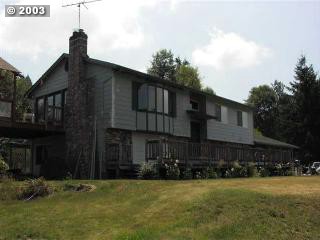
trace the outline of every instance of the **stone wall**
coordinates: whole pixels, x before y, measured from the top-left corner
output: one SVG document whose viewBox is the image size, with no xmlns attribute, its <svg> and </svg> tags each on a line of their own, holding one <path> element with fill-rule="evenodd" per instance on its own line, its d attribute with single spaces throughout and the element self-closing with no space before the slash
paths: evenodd
<svg viewBox="0 0 320 240">
<path fill-rule="evenodd" d="M 69 40 L 69 55 L 68 64 L 69 68 L 68 73 L 68 88 L 65 112 L 65 125 L 67 149 L 67 163 L 71 169 L 74 169 L 74 176 L 78 178 L 90 178 L 90 166 L 93 155 L 94 135 L 94 101 L 94 80 L 86 78 L 86 70 L 85 59 L 88 58 L 87 53 L 87 36 L 81 29 L 73 33 Z"/>
</svg>

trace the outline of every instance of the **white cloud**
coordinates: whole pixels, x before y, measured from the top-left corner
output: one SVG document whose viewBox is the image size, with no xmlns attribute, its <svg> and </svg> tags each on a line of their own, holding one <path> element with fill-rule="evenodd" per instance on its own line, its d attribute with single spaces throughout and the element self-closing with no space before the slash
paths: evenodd
<svg viewBox="0 0 320 240">
<path fill-rule="evenodd" d="M 247 40 L 241 36 L 233 32 L 226 33 L 218 29 L 214 29 L 213 33 L 210 34 L 210 42 L 206 45 L 195 49 L 192 54 L 192 58 L 194 63 L 198 65 L 211 66 L 215 68 L 218 71 L 229 69 L 242 68 L 246 68 L 258 65 L 264 60 L 272 55 L 272 51 L 268 48 L 258 44 L 253 41 Z"/>
<path fill-rule="evenodd" d="M 0 29 L 0 45 L 7 53 L 17 55 L 28 55 L 31 59 L 36 60 L 45 54 L 51 56 L 56 56 L 64 52 L 68 51 L 68 38 L 72 33 L 73 29 L 77 28 L 78 24 L 77 11 L 77 7 L 61 7 L 61 1 L 53 0 L 42 0 L 40 4 L 49 4 L 51 7 L 51 16 L 48 18 L 12 18 L 4 17 L 4 10 L 0 15 L 1 28 Z M 154 0 L 107 0 L 86 5 L 89 9 L 81 8 L 81 13 L 82 21 L 81 27 L 89 34 L 89 52 L 94 55 L 103 56 L 103 54 L 111 50 L 138 48 L 144 45 L 148 37 L 144 31 L 140 23 L 141 19 L 140 14 L 144 8 L 156 6 Z M 39 4 L 38 0 L 30 0 L 27 4 Z M 14 4 L 26 4 L 24 0 L 19 0 Z M 73 1 L 63 0 L 64 5 Z"/>
</svg>

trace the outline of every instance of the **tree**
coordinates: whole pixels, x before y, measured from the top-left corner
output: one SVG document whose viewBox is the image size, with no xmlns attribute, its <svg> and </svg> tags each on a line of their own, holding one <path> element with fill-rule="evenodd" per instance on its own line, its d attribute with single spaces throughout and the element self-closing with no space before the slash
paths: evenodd
<svg viewBox="0 0 320 240">
<path fill-rule="evenodd" d="M 176 67 L 176 63 L 174 59 L 174 56 L 171 50 L 163 49 L 160 50 L 154 54 L 152 56 L 151 66 L 147 69 L 148 74 L 150 74 L 164 79 L 165 80 L 173 81 L 175 79 Z"/>
<path fill-rule="evenodd" d="M 201 90 L 204 92 L 212 95 L 216 95 L 215 91 L 211 88 L 211 87 L 207 86 Z"/>
<path fill-rule="evenodd" d="M 298 145 L 302 147 L 305 157 L 309 157 L 308 161 L 317 160 L 320 156 L 320 131 L 319 133 L 320 125 L 320 81 L 314 70 L 312 65 L 308 65 L 305 56 L 301 56 L 299 59 L 295 69 L 295 79 L 292 83 L 291 81 L 289 90 L 292 92 L 293 100 L 293 104 L 290 111 L 295 123 L 296 129 L 293 135 L 294 142 Z"/>
<path fill-rule="evenodd" d="M 177 83 L 199 90 L 202 88 L 201 80 L 199 74 L 198 68 L 190 66 L 191 65 L 181 65 L 177 68 L 176 72 L 175 77 Z"/>
<path fill-rule="evenodd" d="M 16 116 L 14 116 L 18 119 L 22 119 L 24 113 L 31 111 L 31 104 L 30 100 L 25 97 L 25 94 L 27 91 L 32 85 L 31 79 L 28 75 L 26 78 L 22 77 L 18 77 L 17 79 L 16 86 Z M 7 71 L 4 75 L 2 72 L 2 78 L 0 82 L 0 97 L 11 99 L 12 99 L 13 95 L 13 87 L 14 79 L 13 74 Z"/>
<path fill-rule="evenodd" d="M 277 97 L 276 93 L 273 88 L 267 85 L 260 85 L 262 86 L 255 87 L 250 90 L 248 100 L 247 98 L 246 103 L 254 108 L 254 127 L 258 129 L 262 134 L 271 137 L 275 137 L 276 129 L 275 127 L 277 110 L 276 111 L 277 103 Z"/>
<path fill-rule="evenodd" d="M 27 91 L 31 88 L 32 84 L 32 82 L 29 76 L 28 76 L 25 78 L 22 77 L 17 79 L 16 98 L 16 116 L 18 119 L 22 119 L 24 113 L 31 112 L 31 101 L 25 95 Z"/>
<path fill-rule="evenodd" d="M 203 88 L 199 71 L 197 67 L 191 65 L 190 62 L 185 59 L 182 60 L 179 56 L 175 58 L 171 50 L 161 49 L 152 56 L 151 66 L 146 70 L 150 74 L 159 77 L 165 80 L 172 81 L 176 82 L 185 86 L 200 90 Z M 211 90 L 207 89 L 211 95 L 214 92 L 211 88 Z"/>
</svg>

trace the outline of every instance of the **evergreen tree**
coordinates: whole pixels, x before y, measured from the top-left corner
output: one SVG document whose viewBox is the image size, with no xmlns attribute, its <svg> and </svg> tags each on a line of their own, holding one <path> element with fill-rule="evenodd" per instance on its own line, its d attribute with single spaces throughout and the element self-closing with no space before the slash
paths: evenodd
<svg viewBox="0 0 320 240">
<path fill-rule="evenodd" d="M 290 90 L 293 96 L 293 103 L 290 110 L 291 116 L 295 124 L 295 132 L 293 137 L 296 144 L 301 146 L 306 160 L 311 161 L 319 159 L 320 155 L 320 149 L 319 151 L 320 141 L 320 83 L 317 74 L 314 70 L 312 65 L 307 65 L 305 56 L 302 56 L 298 61 L 295 70 L 295 80 L 291 84 Z"/>
</svg>

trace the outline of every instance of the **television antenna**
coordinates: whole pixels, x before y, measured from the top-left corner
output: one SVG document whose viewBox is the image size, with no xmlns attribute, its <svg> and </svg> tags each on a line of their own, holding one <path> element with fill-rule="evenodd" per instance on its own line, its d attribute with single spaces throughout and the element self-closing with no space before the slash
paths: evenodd
<svg viewBox="0 0 320 240">
<path fill-rule="evenodd" d="M 81 16 L 81 6 L 83 6 L 87 9 L 88 9 L 86 5 L 85 4 L 99 1 L 103 1 L 101 0 L 91 0 L 87 1 L 83 0 L 84 1 L 80 1 L 76 3 L 62 5 L 62 7 L 77 6 L 78 8 L 78 25 L 80 30 Z"/>
</svg>

